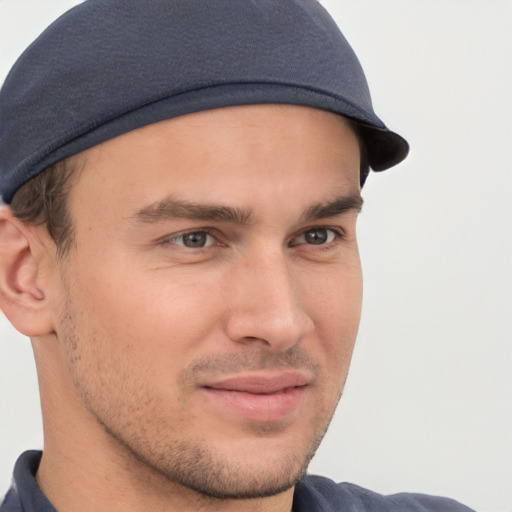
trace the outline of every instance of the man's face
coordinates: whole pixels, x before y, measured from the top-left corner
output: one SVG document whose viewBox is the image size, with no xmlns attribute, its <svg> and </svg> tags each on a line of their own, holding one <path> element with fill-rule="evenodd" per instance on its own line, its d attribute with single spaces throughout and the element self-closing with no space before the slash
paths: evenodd
<svg viewBox="0 0 512 512">
<path fill-rule="evenodd" d="M 348 123 L 334 114 L 304 107 L 271 105 L 236 107 L 199 113 L 151 125 L 119 137 L 85 152 L 83 169 L 68 201 L 75 228 L 75 245 L 62 263 L 55 262 L 59 278 L 53 298 L 55 325 L 63 366 L 72 379 L 71 389 L 82 412 L 95 421 L 80 426 L 87 439 L 104 430 L 114 442 L 89 449 L 115 451 L 177 483 L 213 497 L 248 497 L 274 494 L 292 486 L 303 473 L 327 427 L 342 392 L 359 323 L 361 298 L 361 275 L 356 236 L 357 211 L 359 206 L 359 145 Z"/>
</svg>

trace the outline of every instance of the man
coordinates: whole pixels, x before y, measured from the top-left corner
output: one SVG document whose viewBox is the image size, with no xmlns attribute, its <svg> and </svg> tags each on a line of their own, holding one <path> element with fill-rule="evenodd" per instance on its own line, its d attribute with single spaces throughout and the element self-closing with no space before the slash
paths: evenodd
<svg viewBox="0 0 512 512">
<path fill-rule="evenodd" d="M 362 202 L 360 191 L 370 169 L 385 170 L 404 159 L 409 149 L 404 139 L 389 130 L 374 113 L 364 75 L 352 50 L 317 1 L 179 1 L 91 0 L 68 12 L 39 37 L 15 65 L 0 94 L 0 161 L 3 208 L 0 215 L 0 293 L 2 309 L 15 328 L 31 338 L 38 370 L 45 435 L 44 451 L 22 454 L 1 511 L 160 510 L 270 510 L 274 511 L 361 510 L 470 510 L 450 500 L 419 495 L 381 496 L 358 487 L 303 475 L 323 436 L 343 390 L 360 318 L 361 276 L 355 228 Z"/>
</svg>

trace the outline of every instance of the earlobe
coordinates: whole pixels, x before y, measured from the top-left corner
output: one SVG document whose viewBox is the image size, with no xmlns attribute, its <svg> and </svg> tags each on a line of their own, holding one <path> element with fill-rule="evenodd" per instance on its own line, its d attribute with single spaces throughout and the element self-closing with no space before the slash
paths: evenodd
<svg viewBox="0 0 512 512">
<path fill-rule="evenodd" d="M 15 328 L 23 334 L 31 337 L 40 336 L 53 332 L 53 327 L 47 299 L 45 292 L 41 287 L 38 279 L 41 269 L 41 257 L 35 250 L 36 238 L 30 235 L 30 228 L 14 217 L 9 207 L 1 207 L 0 212 L 0 308 Z"/>
</svg>

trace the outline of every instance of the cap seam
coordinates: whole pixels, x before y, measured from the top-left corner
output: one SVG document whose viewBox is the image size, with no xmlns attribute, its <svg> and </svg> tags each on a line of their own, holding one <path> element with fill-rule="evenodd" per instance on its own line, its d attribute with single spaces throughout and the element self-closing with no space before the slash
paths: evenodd
<svg viewBox="0 0 512 512">
<path fill-rule="evenodd" d="M 163 94 L 150 98 L 143 102 L 138 102 L 117 111 L 112 111 L 97 120 L 77 126 L 64 134 L 49 141 L 46 145 L 29 155 L 15 166 L 12 172 L 21 172 L 25 178 L 25 167 L 39 163 L 43 158 L 35 158 L 39 155 L 43 155 L 48 154 L 63 146 L 67 143 L 115 120 L 121 117 L 137 110 L 170 98 L 185 95 L 207 89 L 221 88 L 226 86 L 249 85 L 259 86 L 264 85 L 305 90 L 320 95 L 318 96 L 328 97 L 337 102 L 342 102 L 354 109 L 355 112 L 361 111 L 361 108 L 345 98 L 328 92 L 324 90 L 291 83 L 242 81 L 238 82 L 229 82 L 218 84 L 203 86 L 178 92 Z M 352 115 L 346 115 L 350 118 L 360 122 L 366 124 L 365 120 L 356 118 Z M 373 128 L 381 128 L 375 125 L 367 124 Z M 385 125 L 381 129 L 386 130 Z M 339 115 L 344 115 L 340 111 Z"/>
</svg>

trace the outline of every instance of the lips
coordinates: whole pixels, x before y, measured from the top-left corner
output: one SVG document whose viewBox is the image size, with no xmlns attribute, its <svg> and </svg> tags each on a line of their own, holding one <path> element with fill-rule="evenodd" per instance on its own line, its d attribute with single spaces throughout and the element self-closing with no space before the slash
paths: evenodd
<svg viewBox="0 0 512 512">
<path fill-rule="evenodd" d="M 291 372 L 269 375 L 253 375 L 235 376 L 206 384 L 203 388 L 209 398 L 228 411 L 248 420 L 261 423 L 281 421 L 292 415 L 299 407 L 302 402 L 309 383 L 308 377 L 299 373 Z"/>
</svg>

